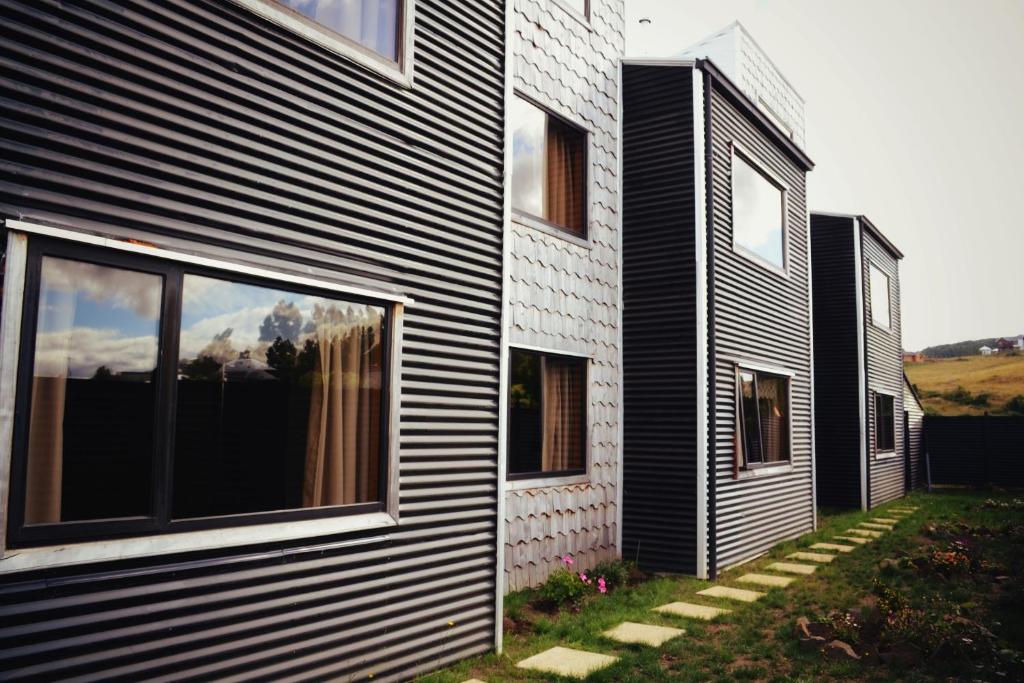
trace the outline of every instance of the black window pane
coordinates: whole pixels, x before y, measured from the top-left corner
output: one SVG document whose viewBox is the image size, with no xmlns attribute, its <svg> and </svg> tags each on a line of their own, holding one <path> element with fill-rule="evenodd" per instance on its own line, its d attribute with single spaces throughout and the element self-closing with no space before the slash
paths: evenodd
<svg viewBox="0 0 1024 683">
<path fill-rule="evenodd" d="M 278 0 L 278 1 L 322 25 L 393 61 L 397 61 L 398 55 L 399 16 L 400 0 Z"/>
<path fill-rule="evenodd" d="M 740 385 L 741 413 L 743 436 L 743 450 L 746 463 L 759 463 L 763 461 L 761 442 L 760 423 L 758 413 L 757 392 L 754 372 L 740 371 Z"/>
<path fill-rule="evenodd" d="M 782 377 L 758 373 L 757 381 L 758 400 L 764 463 L 789 461 L 789 415 L 788 381 Z"/>
<path fill-rule="evenodd" d="M 876 394 L 875 399 L 875 421 L 876 447 L 878 451 L 893 451 L 895 447 L 894 400 L 892 396 Z"/>
<path fill-rule="evenodd" d="M 183 518 L 379 502 L 380 490 L 384 310 L 378 307 L 187 274 L 184 279 L 177 390 L 172 517 Z"/>
<path fill-rule="evenodd" d="M 541 356 L 537 354 L 513 350 L 510 355 L 510 410 L 508 472 L 512 474 L 536 472 L 541 471 L 542 437 Z"/>
<path fill-rule="evenodd" d="M 163 280 L 159 275 L 46 256 L 42 260 L 30 408 L 25 499 L 25 524 L 34 524 L 150 515 L 158 346 Z"/>
</svg>

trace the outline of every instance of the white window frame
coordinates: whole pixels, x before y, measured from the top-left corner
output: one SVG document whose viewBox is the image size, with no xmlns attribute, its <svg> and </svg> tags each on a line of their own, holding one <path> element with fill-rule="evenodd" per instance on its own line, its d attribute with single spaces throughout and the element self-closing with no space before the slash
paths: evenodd
<svg viewBox="0 0 1024 683">
<path fill-rule="evenodd" d="M 737 429 L 741 431 L 739 441 L 743 449 L 743 461 L 740 465 L 735 478 L 741 479 L 789 473 L 793 471 L 793 381 L 797 373 L 789 369 L 745 360 L 733 361 L 735 384 L 734 391 Z M 745 445 L 742 435 L 743 426 L 740 417 L 740 390 L 740 374 L 743 370 L 785 378 L 787 388 L 787 411 L 788 428 L 787 432 L 789 456 L 786 462 L 760 463 L 751 467 L 747 461 L 747 457 Z"/>
<path fill-rule="evenodd" d="M 591 18 L 593 7 L 593 0 L 584 0 L 585 4 L 585 10 L 583 14 L 580 13 L 569 4 L 567 0 L 550 0 L 557 6 L 588 30 L 592 30 Z"/>
<path fill-rule="evenodd" d="M 896 427 L 897 423 L 897 394 L 886 390 L 880 390 L 876 389 L 872 391 L 872 412 L 871 441 L 872 451 L 875 458 L 882 460 L 892 458 L 897 456 L 899 452 Z M 893 405 L 893 422 L 892 426 L 893 442 L 893 449 L 881 450 L 878 446 L 878 429 L 879 419 L 877 405 L 874 404 L 878 396 L 886 396 L 892 399 Z"/>
<path fill-rule="evenodd" d="M 132 241 L 8 219 L 4 227 L 8 232 L 4 294 L 0 316 L 0 386 L 12 388 L 0 393 L 0 576 L 26 570 L 235 547 L 391 528 L 399 524 L 399 449 L 403 326 L 404 308 L 415 303 L 412 299 L 398 294 L 368 290 L 343 284 L 165 249 L 140 241 Z M 6 535 L 13 439 L 15 391 L 22 329 L 21 321 L 29 240 L 36 235 L 59 239 L 216 269 L 227 274 L 235 273 L 375 299 L 392 307 L 392 336 L 389 376 L 387 482 L 382 511 L 305 520 L 286 521 L 96 541 L 71 542 L 42 547 L 8 548 Z M 386 537 L 374 536 L 339 541 L 340 545 L 357 545 L 378 542 Z"/>
<path fill-rule="evenodd" d="M 892 331 L 892 290 L 891 279 L 888 273 L 874 262 L 869 260 L 868 286 L 869 290 L 868 295 L 870 320 L 873 327 L 887 331 Z M 886 279 L 886 301 L 889 324 L 883 325 L 875 319 L 873 279 L 872 275 L 875 270 Z"/>
<path fill-rule="evenodd" d="M 336 54 L 346 58 L 406 88 L 413 86 L 414 50 L 415 0 L 399 0 L 398 34 L 397 38 L 398 58 L 395 62 L 328 27 L 272 0 L 231 0 L 237 4 L 267 20 L 300 36 Z"/>
<path fill-rule="evenodd" d="M 731 241 L 734 252 L 770 271 L 785 278 L 789 277 L 790 260 L 789 247 L 790 238 L 789 213 L 789 185 L 754 155 L 738 142 L 730 141 L 730 152 L 730 221 Z M 734 175 L 734 162 L 737 156 L 780 190 L 782 197 L 781 217 L 782 235 L 782 253 L 783 263 L 781 267 L 737 242 L 733 211 L 735 194 Z"/>
</svg>

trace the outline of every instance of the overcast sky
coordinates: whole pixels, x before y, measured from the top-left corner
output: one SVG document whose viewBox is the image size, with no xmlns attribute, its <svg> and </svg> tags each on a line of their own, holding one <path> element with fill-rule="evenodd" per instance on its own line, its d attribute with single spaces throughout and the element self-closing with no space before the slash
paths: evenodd
<svg viewBox="0 0 1024 683">
<path fill-rule="evenodd" d="M 901 263 L 903 339 L 906 350 L 953 341 L 1024 333 L 1024 211 L 1016 204 L 1024 195 L 1024 1 L 1018 0 L 769 0 L 626 0 L 627 56 L 669 56 L 739 19 L 806 101 L 806 149 L 816 165 L 807 182 L 810 209 L 866 214 L 907 256 Z M 638 23 L 643 16 L 653 21 L 646 29 Z"/>
</svg>

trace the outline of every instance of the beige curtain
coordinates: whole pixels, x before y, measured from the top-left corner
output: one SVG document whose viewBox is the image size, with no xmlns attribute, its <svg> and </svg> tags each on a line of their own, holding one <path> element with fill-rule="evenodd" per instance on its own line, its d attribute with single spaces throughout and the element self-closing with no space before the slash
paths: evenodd
<svg viewBox="0 0 1024 683">
<path fill-rule="evenodd" d="M 543 417 L 544 431 L 542 447 L 542 471 L 562 471 L 582 468 L 582 374 L 578 366 L 557 363 L 545 360 L 543 366 Z"/>
<path fill-rule="evenodd" d="M 758 382 L 758 388 L 762 437 L 764 456 L 764 462 L 777 462 L 789 460 L 788 447 L 787 420 L 785 412 L 788 407 L 788 399 L 786 395 L 786 381 L 780 378 L 760 376 Z"/>
<path fill-rule="evenodd" d="M 313 377 L 307 436 L 303 497 L 303 507 L 343 505 L 377 500 L 379 478 L 381 350 L 378 321 L 364 312 L 342 311 L 333 306 L 326 309 L 316 306 L 314 313 L 318 351 Z"/>
<path fill-rule="evenodd" d="M 31 404 L 25 506 L 25 524 L 55 523 L 61 521 L 63 446 L 63 425 L 67 376 L 43 377 L 33 377 Z"/>
<path fill-rule="evenodd" d="M 547 164 L 547 216 L 548 220 L 578 234 L 583 234 L 583 197 L 585 182 L 582 151 L 578 136 L 574 135 L 559 124 L 551 122 L 549 117 L 546 144 Z"/>
</svg>

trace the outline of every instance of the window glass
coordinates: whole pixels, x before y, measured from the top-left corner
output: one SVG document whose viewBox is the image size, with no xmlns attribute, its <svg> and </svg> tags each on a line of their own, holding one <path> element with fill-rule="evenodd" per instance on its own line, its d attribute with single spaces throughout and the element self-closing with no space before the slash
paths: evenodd
<svg viewBox="0 0 1024 683">
<path fill-rule="evenodd" d="M 184 278 L 178 369 L 172 516 L 182 518 L 352 504 L 379 501 L 383 366 L 382 328 L 385 311 L 379 307 L 188 274 Z"/>
<path fill-rule="evenodd" d="M 888 276 L 876 266 L 872 264 L 869 269 L 870 273 L 870 302 L 872 323 L 880 327 L 889 328 L 891 324 L 889 280 Z"/>
<path fill-rule="evenodd" d="M 586 170 L 585 165 L 586 134 L 570 125 L 550 115 L 522 98 L 514 97 L 510 112 L 513 125 L 513 159 L 512 202 L 515 209 L 542 219 L 575 234 L 581 235 L 585 233 Z"/>
<path fill-rule="evenodd" d="M 508 470 L 509 475 L 579 472 L 585 470 L 586 369 L 585 360 L 517 350 L 512 350 L 510 357 L 511 368 L 509 453 Z"/>
<path fill-rule="evenodd" d="M 398 41 L 400 10 L 399 0 L 276 0 L 282 4 L 353 41 L 392 61 L 398 61 Z"/>
<path fill-rule="evenodd" d="M 789 382 L 788 378 L 761 372 L 740 369 L 738 373 L 739 381 L 739 403 L 742 453 L 741 462 L 747 465 L 790 461 Z"/>
<path fill-rule="evenodd" d="M 734 243 L 763 260 L 780 268 L 785 267 L 784 206 L 783 190 L 739 155 L 734 153 L 732 159 L 732 199 Z"/>
<path fill-rule="evenodd" d="M 876 393 L 875 397 L 876 449 L 881 452 L 895 451 L 895 428 L 894 397 Z"/>
<path fill-rule="evenodd" d="M 25 524 L 37 524 L 150 515 L 151 508 L 151 472 L 153 455 L 159 332 L 163 278 L 159 275 L 52 257 L 42 257 L 31 396 L 25 498 Z"/>
</svg>

